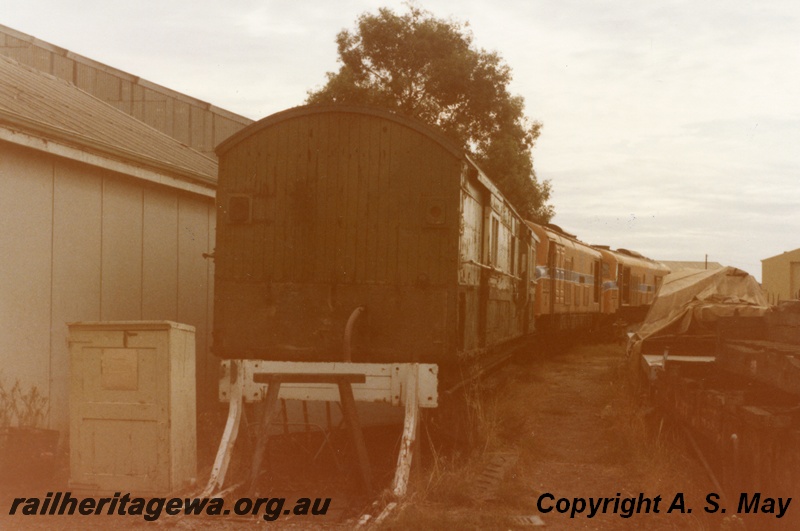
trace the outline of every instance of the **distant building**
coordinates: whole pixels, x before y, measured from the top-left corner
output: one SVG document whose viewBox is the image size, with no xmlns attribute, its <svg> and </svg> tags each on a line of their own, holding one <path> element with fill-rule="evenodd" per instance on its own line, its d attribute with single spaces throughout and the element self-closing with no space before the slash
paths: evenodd
<svg viewBox="0 0 800 531">
<path fill-rule="evenodd" d="M 695 269 L 702 270 L 706 269 L 711 270 L 721 269 L 723 265 L 717 262 L 695 261 L 667 261 L 661 260 L 660 262 L 669 268 L 670 268 L 671 272 L 675 272 L 690 269 Z"/>
<path fill-rule="evenodd" d="M 800 248 L 789 251 L 762 260 L 762 284 L 771 304 L 776 304 L 782 300 L 800 299 Z"/>
</svg>

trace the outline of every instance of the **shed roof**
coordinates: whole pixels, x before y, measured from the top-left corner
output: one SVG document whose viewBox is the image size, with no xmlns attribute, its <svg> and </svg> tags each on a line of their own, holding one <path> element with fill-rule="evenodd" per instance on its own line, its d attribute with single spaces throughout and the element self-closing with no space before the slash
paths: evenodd
<svg viewBox="0 0 800 531">
<path fill-rule="evenodd" d="M 0 127 L 63 143 L 81 150 L 144 167 L 156 172 L 209 185 L 216 184 L 217 166 L 215 161 L 83 91 L 69 83 L 21 64 L 9 58 L 0 56 Z"/>
<path fill-rule="evenodd" d="M 99 62 L 0 24 L 0 55 L 6 56 L 20 63 L 68 82 L 173 138 L 216 160 L 213 149 L 216 144 L 253 120 L 247 118 L 108 65 Z"/>
<path fill-rule="evenodd" d="M 784 260 L 788 258 L 791 259 L 796 258 L 800 258 L 800 248 L 792 250 L 783 252 L 783 253 L 766 258 L 761 260 L 763 264 L 765 262 L 770 262 L 777 259 Z"/>
</svg>

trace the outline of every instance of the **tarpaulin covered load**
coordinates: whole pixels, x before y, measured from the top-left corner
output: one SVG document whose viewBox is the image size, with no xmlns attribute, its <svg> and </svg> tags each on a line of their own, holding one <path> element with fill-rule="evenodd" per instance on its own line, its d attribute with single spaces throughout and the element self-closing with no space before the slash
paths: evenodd
<svg viewBox="0 0 800 531">
<path fill-rule="evenodd" d="M 667 275 L 642 325 L 632 339 L 631 354 L 636 355 L 642 353 L 642 343 L 649 338 L 713 333 L 716 321 L 721 318 L 730 316 L 753 317 L 763 316 L 770 308 L 766 297 L 756 280 L 746 272 L 732 267 L 725 267 L 720 269 L 710 270 L 685 270 Z"/>
</svg>

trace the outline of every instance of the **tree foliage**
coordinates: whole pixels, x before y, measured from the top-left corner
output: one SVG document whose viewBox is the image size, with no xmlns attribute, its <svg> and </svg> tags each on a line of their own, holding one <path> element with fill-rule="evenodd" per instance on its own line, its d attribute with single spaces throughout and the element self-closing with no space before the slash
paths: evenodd
<svg viewBox="0 0 800 531">
<path fill-rule="evenodd" d="M 407 13 L 398 14 L 387 8 L 380 8 L 376 14 L 364 13 L 358 19 L 355 31 L 342 30 L 337 37 L 340 71 L 327 73 L 327 85 L 308 94 L 307 103 L 334 103 L 372 105 L 390 109 L 438 127 L 466 150 L 522 214 L 535 221 L 546 222 L 553 216 L 553 207 L 547 204 L 550 194 L 550 181 L 539 182 L 534 171 L 531 151 L 542 127 L 541 123 L 529 120 L 524 114 L 523 97 L 509 94 L 508 85 L 511 80 L 511 70 L 497 53 L 475 48 L 467 24 L 436 18 L 428 11 L 409 4 Z"/>
</svg>

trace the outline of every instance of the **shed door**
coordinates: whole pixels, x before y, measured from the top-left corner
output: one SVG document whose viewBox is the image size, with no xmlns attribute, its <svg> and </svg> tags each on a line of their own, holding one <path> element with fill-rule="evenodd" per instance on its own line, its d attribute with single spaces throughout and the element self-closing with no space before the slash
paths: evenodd
<svg viewBox="0 0 800 531">
<path fill-rule="evenodd" d="M 169 478 L 168 371 L 168 341 L 163 333 L 140 331 L 134 334 L 120 331 L 97 334 L 90 342 L 81 345 L 72 355 L 71 430 L 75 430 L 71 437 L 71 478 L 73 483 L 95 485 L 101 489 L 137 491 L 169 490 Z"/>
<path fill-rule="evenodd" d="M 800 262 L 790 262 L 790 298 L 795 299 L 800 299 Z"/>
</svg>

